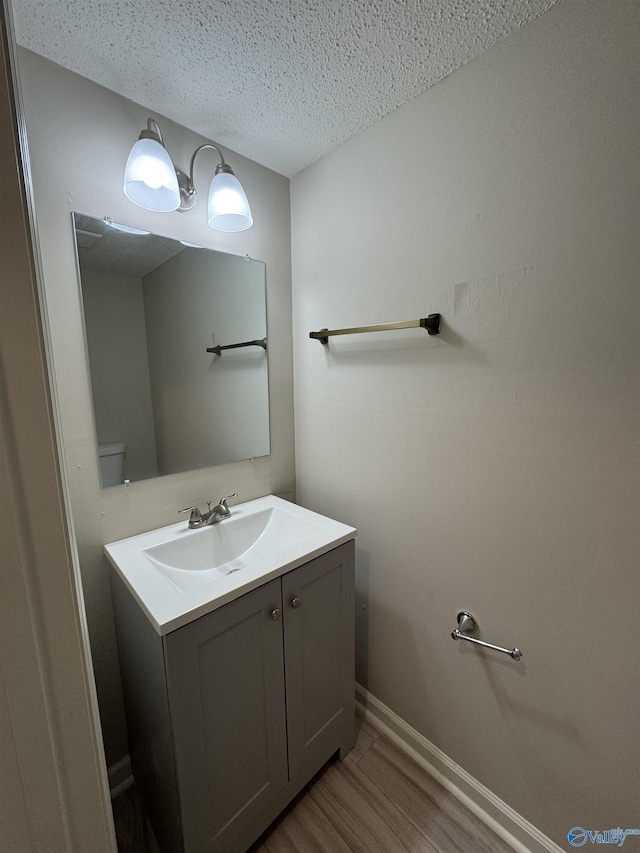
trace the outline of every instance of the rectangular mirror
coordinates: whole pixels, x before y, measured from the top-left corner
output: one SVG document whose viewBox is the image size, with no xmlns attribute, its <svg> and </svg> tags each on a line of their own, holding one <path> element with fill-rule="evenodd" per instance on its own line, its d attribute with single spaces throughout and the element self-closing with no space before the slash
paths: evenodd
<svg viewBox="0 0 640 853">
<path fill-rule="evenodd" d="M 153 234 L 124 232 L 107 221 L 73 213 L 102 487 L 107 486 L 267 455 L 270 451 L 265 264 L 259 261 L 196 247 Z"/>
</svg>

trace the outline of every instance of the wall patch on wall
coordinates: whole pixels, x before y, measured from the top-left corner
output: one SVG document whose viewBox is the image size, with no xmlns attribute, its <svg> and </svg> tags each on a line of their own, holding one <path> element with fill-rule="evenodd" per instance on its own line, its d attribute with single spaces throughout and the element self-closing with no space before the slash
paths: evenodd
<svg viewBox="0 0 640 853">
<path fill-rule="evenodd" d="M 454 316 L 458 325 L 456 330 L 468 340 L 479 341 L 509 340 L 515 338 L 520 322 L 523 309 L 522 291 L 520 287 L 531 271 L 532 266 L 513 271 L 454 285 Z"/>
</svg>

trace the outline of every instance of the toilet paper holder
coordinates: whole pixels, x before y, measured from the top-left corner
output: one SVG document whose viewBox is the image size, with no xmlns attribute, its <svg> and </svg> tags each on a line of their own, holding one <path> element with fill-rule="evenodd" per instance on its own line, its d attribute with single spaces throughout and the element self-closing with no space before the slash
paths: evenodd
<svg viewBox="0 0 640 853">
<path fill-rule="evenodd" d="M 519 661 L 522 656 L 522 652 L 519 648 L 515 647 L 511 649 L 490 643 L 468 636 L 468 634 L 475 633 L 478 627 L 477 620 L 468 611 L 460 611 L 457 616 L 458 627 L 451 633 L 451 637 L 455 640 L 463 640 L 507 654 L 515 661 Z"/>
</svg>

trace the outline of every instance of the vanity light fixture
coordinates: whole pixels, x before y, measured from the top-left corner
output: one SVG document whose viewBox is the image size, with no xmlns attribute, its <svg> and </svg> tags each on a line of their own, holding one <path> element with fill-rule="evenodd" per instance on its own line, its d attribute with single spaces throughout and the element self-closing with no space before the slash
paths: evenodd
<svg viewBox="0 0 640 853">
<path fill-rule="evenodd" d="M 225 161 L 221 151 L 215 144 L 207 143 L 196 149 L 192 156 L 188 175 L 174 166 L 165 147 L 160 129 L 155 119 L 149 118 L 145 128 L 131 150 L 125 170 L 124 187 L 125 195 L 133 202 L 147 209 L 160 212 L 168 212 L 173 210 L 188 211 L 196 204 L 196 189 L 193 179 L 194 162 L 197 155 L 203 150 L 209 148 L 214 149 L 220 158 L 209 191 L 207 216 L 209 224 L 214 229 L 227 232 L 242 231 L 252 226 L 253 220 L 246 194 L 231 168 Z"/>
</svg>

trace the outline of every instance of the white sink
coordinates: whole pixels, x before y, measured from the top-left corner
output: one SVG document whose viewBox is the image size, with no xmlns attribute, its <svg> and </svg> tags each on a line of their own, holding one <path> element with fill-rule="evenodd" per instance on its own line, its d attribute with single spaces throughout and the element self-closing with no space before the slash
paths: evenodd
<svg viewBox="0 0 640 853">
<path fill-rule="evenodd" d="M 106 545 L 105 552 L 109 560 L 148 616 L 157 632 L 163 635 L 224 604 L 260 585 L 355 537 L 356 529 L 273 496 L 269 496 L 231 507 L 231 518 L 191 531 L 185 521 Z"/>
</svg>

